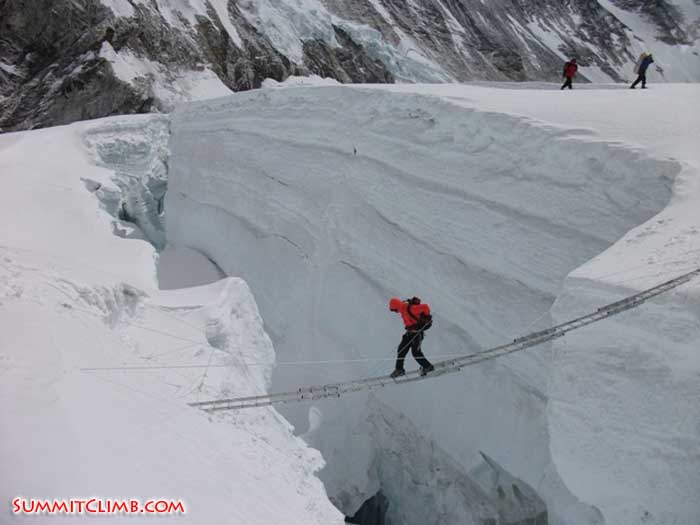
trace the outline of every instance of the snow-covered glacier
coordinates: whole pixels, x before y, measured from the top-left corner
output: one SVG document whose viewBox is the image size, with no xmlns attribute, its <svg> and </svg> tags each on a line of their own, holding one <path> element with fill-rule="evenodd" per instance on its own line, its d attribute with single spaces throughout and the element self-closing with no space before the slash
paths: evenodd
<svg viewBox="0 0 700 525">
<path fill-rule="evenodd" d="M 433 380 L 311 404 L 207 416 L 186 405 L 190 401 L 250 395 L 390 372 L 401 330 L 400 320 L 387 310 L 387 297 L 417 295 L 431 304 L 436 318 L 423 347 L 431 360 L 478 351 L 589 310 L 700 266 L 700 163 L 694 138 L 700 134 L 696 85 L 667 85 L 643 93 L 601 85 L 566 94 L 549 84 L 475 86 L 435 85 L 284 87 L 271 82 L 268 89 L 183 106 L 171 116 L 118 117 L 64 127 L 0 136 L 0 170 L 3 182 L 0 242 L 0 399 L 5 407 L 0 422 L 0 460 L 12 474 L 0 477 L 0 497 L 182 497 L 189 511 L 179 521 L 195 523 L 337 523 L 372 504 L 387 523 L 697 525 L 700 507 L 698 354 L 700 286 L 692 282 L 639 308 L 548 345 Z"/>
<path fill-rule="evenodd" d="M 242 276 L 252 288 L 279 358 L 271 381 L 275 391 L 390 372 L 401 326 L 385 306 L 389 296 L 421 295 L 435 309 L 436 323 L 424 345 L 432 359 L 478 351 L 562 318 L 569 274 L 657 215 L 672 200 L 674 182 L 698 175 L 683 131 L 695 125 L 673 99 L 697 100 L 697 89 L 674 86 L 653 98 L 668 113 L 651 130 L 637 124 L 643 103 L 612 86 L 582 91 L 578 100 L 544 89 L 510 89 L 417 85 L 378 89 L 331 87 L 263 90 L 185 106 L 174 114 L 171 125 L 169 186 L 165 201 L 168 241 L 202 253 L 229 275 Z M 580 465 L 591 459 L 577 445 L 597 439 L 578 428 L 580 412 L 560 408 L 580 403 L 591 410 L 584 417 L 607 422 L 600 404 L 566 385 L 574 380 L 557 368 L 564 356 L 582 365 L 587 357 L 571 357 L 555 346 L 479 366 L 456 377 L 314 405 L 284 408 L 283 413 L 329 463 L 320 474 L 333 501 L 349 516 L 378 491 L 389 496 L 388 523 L 453 523 L 456 505 L 464 522 L 537 519 L 543 501 L 551 523 L 637 523 L 636 519 L 675 520 L 690 525 L 698 504 L 663 480 L 666 474 L 631 465 L 624 475 L 648 480 L 633 491 L 613 462 L 599 462 L 587 477 Z M 697 458 L 690 453 L 698 437 L 675 428 L 671 434 L 686 436 L 674 454 L 663 455 L 671 480 L 677 467 L 689 492 L 698 489 Z M 617 458 L 629 441 L 639 459 L 651 456 L 664 441 L 626 439 L 637 431 L 633 420 L 595 446 Z M 675 271 L 639 254 L 639 259 L 608 263 L 617 277 L 641 265 L 649 283 Z M 669 378 L 668 402 L 692 392 L 692 386 Z M 484 482 L 483 472 L 516 480 L 504 487 Z M 617 285 L 614 297 L 636 289 L 644 280 Z M 500 506 L 501 492 L 521 505 Z M 688 251 L 685 265 L 697 263 L 697 252 Z M 698 331 L 687 319 L 687 342 Z M 445 486 L 443 472 L 453 472 L 452 484 Z M 685 220 L 697 224 L 697 216 L 689 212 Z"/>
</svg>

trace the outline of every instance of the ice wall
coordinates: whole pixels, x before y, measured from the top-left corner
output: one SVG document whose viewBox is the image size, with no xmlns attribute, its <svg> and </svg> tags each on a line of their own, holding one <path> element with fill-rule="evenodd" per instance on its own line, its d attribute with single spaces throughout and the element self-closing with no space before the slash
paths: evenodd
<svg viewBox="0 0 700 525">
<path fill-rule="evenodd" d="M 658 211 L 669 199 L 671 178 L 679 171 L 675 163 L 651 159 L 636 151 L 582 138 L 585 134 L 538 126 L 514 117 L 459 108 L 433 98 L 332 87 L 315 89 L 265 90 L 187 106 L 173 115 L 169 191 L 166 197 L 168 239 L 203 252 L 229 274 L 243 276 L 253 290 L 281 361 L 273 375 L 273 390 L 389 372 L 402 327 L 386 308 L 388 296 L 420 295 L 433 306 L 437 319 L 423 346 L 430 358 L 473 351 L 505 341 L 550 321 L 547 313 L 566 275 Z M 533 352 L 473 368 L 457 376 L 380 393 L 381 402 L 409 418 L 425 446 L 445 452 L 464 473 L 479 464 L 483 452 L 514 476 L 539 491 L 549 508 L 565 501 L 572 514 L 591 515 L 562 486 L 551 463 L 546 417 L 546 360 L 543 352 Z M 380 441 L 366 397 L 360 395 L 316 406 L 313 442 L 330 465 L 322 474 L 328 490 L 345 513 L 350 515 L 379 489 L 411 499 L 414 485 L 425 480 L 384 477 L 369 468 Z M 299 432 L 307 430 L 307 406 L 284 410 Z M 412 457 L 396 453 L 398 460 L 410 464 Z M 317 364 L 293 365 L 294 361 L 325 361 Z"/>
<path fill-rule="evenodd" d="M 164 117 L 152 118 L 146 123 L 133 119 L 107 121 L 91 128 L 85 135 L 84 140 L 93 162 L 114 172 L 109 180 L 98 181 L 88 177 L 84 179 L 87 189 L 95 194 L 105 209 L 114 219 L 114 233 L 124 237 L 140 237 L 149 242 L 160 251 L 167 245 L 162 219 L 164 198 L 167 188 L 167 170 L 169 127 L 169 119 Z M 126 229 L 121 226 L 121 221 L 134 224 L 137 228 Z"/>
<path fill-rule="evenodd" d="M 156 252 L 135 223 L 123 220 L 117 211 L 124 204 L 147 232 L 158 233 L 157 211 L 142 199 L 164 182 L 163 157 L 167 143 L 167 118 L 159 116 L 117 118 L 37 131 L 0 135 L 0 171 L 4 177 L 0 221 L 13 227 L 0 230 L 0 402 L 5 407 L 0 416 L 0 499 L 8 503 L 18 496 L 35 499 L 139 499 L 143 504 L 150 498 L 182 500 L 187 512 L 154 521 L 188 524 L 219 523 L 326 525 L 342 523 L 342 515 L 332 506 L 315 472 L 324 465 L 321 455 L 292 434 L 290 425 L 274 410 L 215 418 L 186 405 L 199 397 L 267 390 L 275 355 L 250 289 L 241 279 L 227 278 L 207 286 L 160 291 L 155 280 Z M 1 522 L 63 524 L 82 520 L 74 515 L 13 516 L 6 507 Z M 96 523 L 114 523 L 126 516 L 91 515 L 87 519 Z M 130 514 L 128 523 L 153 523 L 154 514 Z"/>
<path fill-rule="evenodd" d="M 565 483 L 580 497 L 596 505 L 611 523 L 630 523 L 695 525 L 700 518 L 700 394 L 700 346 L 700 284 L 696 279 L 640 308 L 601 324 L 597 330 L 573 335 L 554 345 L 548 416 L 550 428 L 552 456 Z M 571 275 L 553 309 L 555 320 L 563 320 L 594 306 L 700 267 L 700 258 L 697 201 L 687 199 L 689 186 L 695 186 L 693 194 L 700 195 L 696 177 L 685 177 L 682 184 L 684 195 L 657 217 L 633 230 L 612 248 Z M 619 273 L 620 263 L 637 251 L 648 254 L 634 272 Z"/>
</svg>

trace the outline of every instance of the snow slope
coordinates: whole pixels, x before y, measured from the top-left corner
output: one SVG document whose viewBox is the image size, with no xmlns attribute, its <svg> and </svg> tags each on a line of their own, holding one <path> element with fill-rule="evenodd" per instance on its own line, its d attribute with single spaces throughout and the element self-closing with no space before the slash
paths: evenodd
<svg viewBox="0 0 700 525">
<path fill-rule="evenodd" d="M 148 59 L 137 56 L 128 50 L 123 50 L 119 53 L 105 40 L 100 48 L 99 57 L 105 59 L 110 65 L 116 77 L 127 84 L 138 87 L 144 83 L 144 79 L 148 79 L 150 95 L 158 99 L 162 111 L 172 111 L 177 104 L 197 100 L 202 100 L 230 95 L 232 92 L 211 69 L 205 68 L 201 71 L 173 70 L 164 65 Z"/>
<path fill-rule="evenodd" d="M 697 224 L 695 180 L 698 174 L 692 139 L 698 116 L 688 109 L 698 98 L 697 86 L 655 87 L 645 93 L 605 86 L 563 94 L 554 85 L 506 86 L 408 85 L 357 89 L 329 87 L 264 90 L 184 107 L 173 116 L 166 227 L 170 241 L 203 252 L 228 274 L 241 275 L 251 286 L 283 364 L 272 373 L 274 390 L 335 381 L 388 370 L 401 327 L 385 308 L 388 296 L 417 294 L 432 303 L 438 323 L 425 342 L 428 355 L 434 358 L 488 347 L 582 309 L 569 294 L 570 274 L 665 208 L 674 190 L 669 209 L 690 232 Z M 656 467 L 652 475 L 638 460 L 615 482 L 609 471 L 621 472 L 614 462 L 599 461 L 592 474 L 579 475 L 591 453 L 622 458 L 630 443 L 639 458 L 650 457 L 668 441 L 634 441 L 638 420 L 620 418 L 616 439 L 574 426 L 577 415 L 611 424 L 598 398 L 605 389 L 575 390 L 565 364 L 587 362 L 582 349 L 569 355 L 555 347 L 551 352 L 532 352 L 466 371 L 460 376 L 380 393 L 379 406 L 361 395 L 313 407 L 291 407 L 283 412 L 301 433 L 313 421 L 306 437 L 330 464 L 321 474 L 332 497 L 347 515 L 379 489 L 398 498 L 389 505 L 389 519 L 404 523 L 431 523 L 450 513 L 454 500 L 431 500 L 439 485 L 437 474 L 409 475 L 411 462 L 431 457 L 437 471 L 449 469 L 466 474 L 484 467 L 483 452 L 545 499 L 552 523 L 629 523 L 646 514 L 690 525 L 699 508 L 688 493 L 698 488 L 696 459 L 685 445 L 665 457 L 666 470 Z M 678 265 L 647 265 L 647 252 L 634 252 L 633 261 L 612 257 L 604 265 L 628 278 L 634 266 L 645 278 L 614 288 L 615 297 L 681 271 Z M 404 456 L 386 446 L 378 422 L 387 418 L 382 405 L 411 419 L 402 439 L 423 444 Z M 658 406 L 649 407 L 671 440 L 687 433 Z M 694 395 L 693 385 L 669 377 L 668 403 Z M 698 262 L 689 232 L 678 242 L 683 269 Z M 652 222 L 656 250 L 677 233 Z M 406 497 L 433 502 L 406 516 Z M 685 352 L 696 333 L 691 325 L 680 344 Z M 691 422 L 696 409 L 685 404 L 678 414 Z M 566 408 L 580 403 L 592 407 L 584 416 Z M 601 358 L 593 382 L 611 363 Z M 629 391 L 644 392 L 645 383 L 633 381 Z M 634 404 L 628 392 L 618 400 L 623 407 Z M 674 472 L 689 492 L 675 490 Z M 625 480 L 638 475 L 647 482 L 635 486 Z M 596 296 L 598 303 L 610 302 L 610 291 Z M 456 493 L 470 493 L 468 478 Z"/>
<path fill-rule="evenodd" d="M 0 219 L 5 226 L 0 234 L 0 400 L 4 406 L 0 422 L 0 499 L 8 503 L 18 496 L 29 498 L 165 498 L 184 501 L 187 515 L 163 518 L 169 523 L 342 523 L 342 516 L 332 506 L 314 472 L 323 466 L 321 456 L 292 435 L 290 425 L 272 410 L 211 419 L 185 404 L 204 396 L 266 390 L 274 360 L 273 348 L 246 283 L 233 277 L 193 288 L 159 291 L 156 279 L 157 254 L 135 225 L 118 219 L 130 210 L 139 221 L 155 216 L 134 206 L 156 188 L 168 133 L 167 117 L 148 117 L 113 119 L 0 137 L 0 177 L 3 185 Z M 173 282 L 179 273 L 209 275 L 212 270 L 190 255 L 184 260 L 169 254 L 167 272 Z M 5 515 L 2 523 L 64 523 L 72 518 Z M 198 365 L 187 369 L 142 369 L 175 364 Z M 114 523 L 115 517 L 90 517 L 95 523 Z M 93 367 L 138 367 L 127 370 L 89 370 Z M 133 516 L 131 522 L 152 522 L 154 517 Z M 121 198 L 122 212 L 113 209 Z"/>
<path fill-rule="evenodd" d="M 697 81 L 696 73 L 700 68 L 700 45 L 697 40 L 691 43 L 680 44 L 676 43 L 670 44 L 659 38 L 659 29 L 656 25 L 634 10 L 626 10 L 619 7 L 611 0 L 598 0 L 599 4 L 607 10 L 626 26 L 625 32 L 631 44 L 629 50 L 633 56 L 639 56 L 642 52 L 653 53 L 657 65 L 651 69 L 662 73 L 663 78 L 676 82 L 682 81 L 687 82 Z M 687 1 L 675 0 L 669 4 L 679 9 L 687 22 L 689 29 L 695 26 L 694 31 L 697 35 L 698 20 L 700 20 L 700 4 Z M 635 60 L 627 61 L 626 69 L 631 72 L 634 68 Z"/>
</svg>

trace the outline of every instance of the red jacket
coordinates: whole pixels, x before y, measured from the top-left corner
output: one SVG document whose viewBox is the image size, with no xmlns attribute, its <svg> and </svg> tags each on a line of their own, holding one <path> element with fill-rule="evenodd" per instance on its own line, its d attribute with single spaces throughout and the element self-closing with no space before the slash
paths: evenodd
<svg viewBox="0 0 700 525">
<path fill-rule="evenodd" d="M 416 325 L 421 313 L 426 315 L 430 315 L 430 308 L 428 304 L 423 303 L 410 305 L 410 315 L 409 312 L 409 303 L 406 301 L 402 301 L 397 298 L 391 298 L 389 304 L 389 309 L 394 312 L 400 313 L 402 317 L 406 329 L 410 329 L 415 325 Z M 412 313 L 415 318 L 411 317 Z"/>
<path fill-rule="evenodd" d="M 563 74 L 566 78 L 571 78 L 575 77 L 578 67 L 576 63 L 570 61 L 565 64 Z"/>
</svg>

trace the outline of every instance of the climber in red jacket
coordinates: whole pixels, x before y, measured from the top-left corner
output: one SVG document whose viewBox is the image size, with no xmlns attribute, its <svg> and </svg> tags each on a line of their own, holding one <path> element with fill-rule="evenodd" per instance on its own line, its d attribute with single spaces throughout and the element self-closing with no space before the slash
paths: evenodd
<svg viewBox="0 0 700 525">
<path fill-rule="evenodd" d="M 573 79 L 576 75 L 578 68 L 577 63 L 575 58 L 573 58 L 564 65 L 563 72 L 562 76 L 566 78 L 565 83 L 561 86 L 561 90 L 567 88 L 572 89 L 572 83 Z"/>
<path fill-rule="evenodd" d="M 397 298 L 391 298 L 389 305 L 390 311 L 399 313 L 402 317 L 406 331 L 397 350 L 398 354 L 395 369 L 391 374 L 392 379 L 405 375 L 404 364 L 405 358 L 410 347 L 413 356 L 421 367 L 421 375 L 424 376 L 429 372 L 434 370 L 434 366 L 426 359 L 422 352 L 421 347 L 425 331 L 432 326 L 432 318 L 428 304 L 421 303 L 420 298 L 415 297 L 402 301 Z"/>
</svg>

